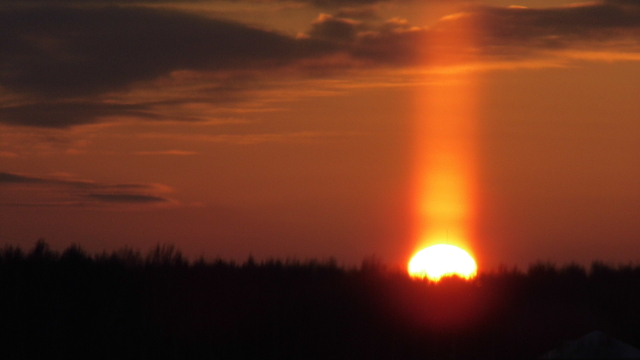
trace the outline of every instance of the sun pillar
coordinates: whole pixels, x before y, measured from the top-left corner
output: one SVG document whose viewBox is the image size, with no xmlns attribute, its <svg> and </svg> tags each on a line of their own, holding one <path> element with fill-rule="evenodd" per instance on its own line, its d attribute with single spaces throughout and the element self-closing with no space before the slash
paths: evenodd
<svg viewBox="0 0 640 360">
<path fill-rule="evenodd" d="M 451 244 L 470 251 L 473 247 L 472 240 L 475 212 L 475 205 L 478 85 L 476 75 L 469 69 L 474 57 L 474 28 L 469 21 L 446 21 L 433 30 L 426 62 L 429 70 L 425 76 L 425 83 L 416 91 L 415 108 L 415 182 L 415 232 L 416 251 L 435 244 Z"/>
</svg>

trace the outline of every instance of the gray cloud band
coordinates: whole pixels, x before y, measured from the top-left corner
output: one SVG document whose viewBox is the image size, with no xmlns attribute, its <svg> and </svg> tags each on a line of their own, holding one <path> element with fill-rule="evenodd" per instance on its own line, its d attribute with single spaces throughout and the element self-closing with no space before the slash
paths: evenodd
<svg viewBox="0 0 640 360">
<path fill-rule="evenodd" d="M 124 204 L 148 204 L 169 202 L 170 200 L 162 196 L 163 189 L 153 185 L 145 184 L 106 184 L 88 181 L 54 177 L 40 177 L 4 172 L 0 172 L 0 186 L 23 186 L 27 192 L 37 189 L 58 189 L 54 192 L 59 196 L 46 203 L 38 202 L 34 203 L 27 201 L 0 204 L 1 205 L 26 206 L 82 206 L 119 203 Z"/>
</svg>

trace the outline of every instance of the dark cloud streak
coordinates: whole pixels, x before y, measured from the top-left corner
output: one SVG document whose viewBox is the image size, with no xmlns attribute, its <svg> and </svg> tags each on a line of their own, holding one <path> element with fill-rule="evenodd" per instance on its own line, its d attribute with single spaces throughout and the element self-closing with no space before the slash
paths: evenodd
<svg viewBox="0 0 640 360">
<path fill-rule="evenodd" d="M 92 101 L 76 101 L 72 102 L 46 102 L 13 106 L 8 106 L 0 109 L 0 117 L 6 124 L 15 125 L 57 128 L 64 128 L 75 125 L 93 123 L 98 121 L 101 117 L 112 116 L 135 116 L 141 118 L 155 118 L 157 117 L 148 111 L 148 107 L 143 104 L 110 104 Z"/>
<path fill-rule="evenodd" d="M 46 182 L 44 179 L 25 176 L 10 173 L 0 172 L 0 184 L 21 184 L 38 183 L 42 183 Z"/>
<path fill-rule="evenodd" d="M 211 19 L 175 11 L 129 7 L 125 8 L 111 7 L 83 8 L 63 7 L 29 8 L 0 9 L 0 67 L 0 83 L 10 90 L 35 94 L 48 98 L 74 97 L 120 90 L 135 82 L 153 79 L 169 72 L 182 69 L 222 71 L 227 69 L 256 68 L 285 64 L 293 58 L 313 55 L 304 51 L 311 49 L 296 45 L 296 40 L 274 33 L 252 28 L 241 24 Z"/>
<path fill-rule="evenodd" d="M 154 196 L 135 194 L 88 194 L 88 197 L 101 201 L 109 202 L 124 203 L 144 203 L 165 202 L 169 200 L 160 197 Z"/>
<path fill-rule="evenodd" d="M 194 4 L 203 3 L 203 0 L 154 0 L 151 2 L 147 0 L 0 0 L 0 5 L 17 5 L 21 6 L 26 4 L 43 5 L 43 4 L 56 6 L 67 5 L 147 5 L 150 3 L 159 4 Z M 293 2 L 309 4 L 319 7 L 326 8 L 336 8 L 348 6 L 361 6 L 389 2 L 403 2 L 407 3 L 416 0 L 267 0 L 274 3 L 285 2 Z M 222 3 L 234 3 L 240 1 L 250 4 L 253 3 L 263 4 L 264 0 L 214 0 L 211 2 Z M 456 1 L 454 0 L 427 0 L 431 2 Z"/>
<path fill-rule="evenodd" d="M 171 201 L 160 194 L 166 191 L 165 187 L 148 184 L 108 184 L 82 180 L 78 180 L 59 177 L 40 177 L 4 172 L 0 172 L 0 186 L 21 186 L 21 188 L 11 190 L 15 192 L 23 192 L 26 200 L 21 202 L 0 202 L 0 205 L 23 206 L 79 206 L 105 204 L 143 204 L 166 203 Z M 44 198 L 51 198 L 47 201 L 41 201 L 42 194 L 50 194 Z M 31 199 L 30 193 L 37 194 L 38 201 Z"/>
<path fill-rule="evenodd" d="M 592 4 L 588 5 L 541 9 L 495 8 L 482 8 L 473 14 L 473 20 L 478 22 L 485 33 L 486 45 L 525 45 L 540 48 L 571 47 L 573 41 L 587 41 L 591 42 L 606 41 L 626 36 L 634 38 L 638 42 L 638 33 L 640 29 L 640 8 L 631 8 L 616 6 L 608 4 Z"/>
</svg>

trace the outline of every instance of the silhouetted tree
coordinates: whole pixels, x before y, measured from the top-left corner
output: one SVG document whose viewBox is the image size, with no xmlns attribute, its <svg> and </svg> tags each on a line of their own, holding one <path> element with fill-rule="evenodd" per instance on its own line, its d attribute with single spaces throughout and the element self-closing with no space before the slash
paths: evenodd
<svg viewBox="0 0 640 360">
<path fill-rule="evenodd" d="M 191 262 L 172 245 L 158 245 L 143 257 L 139 251 L 127 248 L 92 256 L 75 244 L 57 254 L 41 238 L 28 253 L 10 245 L 0 251 L 0 356 L 4 359 L 44 358 L 88 358 L 121 359 L 125 358 L 244 359 L 354 359 L 513 359 L 534 358 L 570 339 L 599 328 L 635 346 L 640 345 L 640 267 L 629 265 L 616 267 L 596 262 L 588 270 L 575 264 L 560 267 L 547 263 L 536 263 L 525 272 L 504 267 L 484 273 L 469 281 L 456 277 L 446 278 L 437 283 L 408 277 L 403 271 L 390 270 L 377 258 L 366 258 L 360 268 L 342 269 L 334 261 L 270 260 L 259 262 L 252 258 L 241 264 L 216 259 Z"/>
</svg>

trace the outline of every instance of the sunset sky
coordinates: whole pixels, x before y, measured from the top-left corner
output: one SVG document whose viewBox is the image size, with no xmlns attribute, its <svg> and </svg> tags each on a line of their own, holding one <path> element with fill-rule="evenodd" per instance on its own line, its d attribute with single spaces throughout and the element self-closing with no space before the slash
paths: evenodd
<svg viewBox="0 0 640 360">
<path fill-rule="evenodd" d="M 75 242 L 92 253 L 127 246 L 145 250 L 159 243 L 173 243 L 188 255 L 244 261 L 250 254 L 256 258 L 334 259 L 349 266 L 373 254 L 387 264 L 403 266 L 417 249 L 441 239 L 461 245 L 472 252 L 482 270 L 504 265 L 525 267 L 538 260 L 587 264 L 596 259 L 616 263 L 640 262 L 640 0 L 574 3 L 570 1 L 320 0 L 146 1 L 130 0 L 24 1 L 0 0 L 0 243 L 30 248 L 41 237 L 59 250 Z"/>
</svg>

